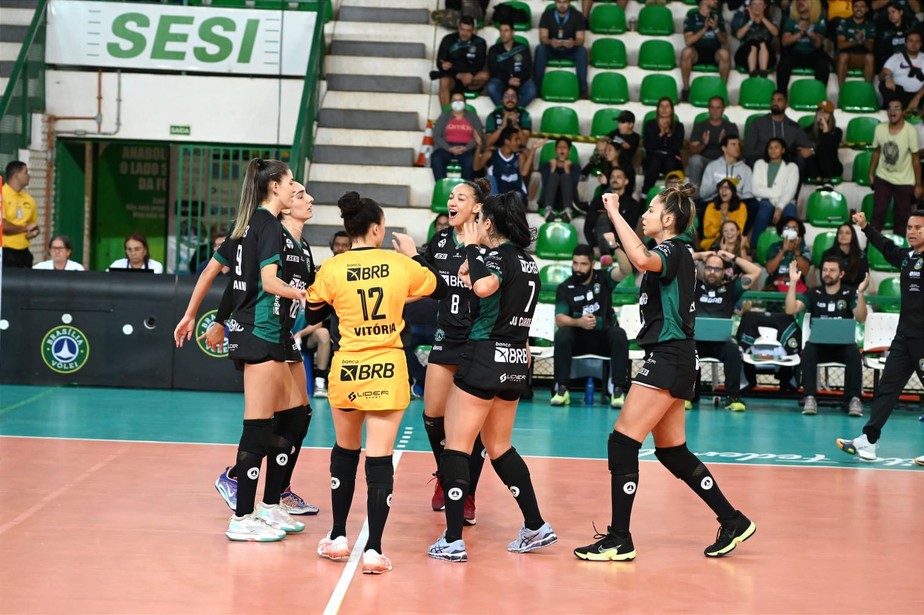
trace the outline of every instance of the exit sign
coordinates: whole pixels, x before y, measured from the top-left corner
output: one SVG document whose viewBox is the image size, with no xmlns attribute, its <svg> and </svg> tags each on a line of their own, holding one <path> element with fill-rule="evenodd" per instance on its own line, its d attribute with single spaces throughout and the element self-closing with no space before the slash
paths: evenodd
<svg viewBox="0 0 924 615">
<path fill-rule="evenodd" d="M 189 125 L 170 125 L 170 135 L 187 136 L 191 136 L 191 130 Z"/>
</svg>

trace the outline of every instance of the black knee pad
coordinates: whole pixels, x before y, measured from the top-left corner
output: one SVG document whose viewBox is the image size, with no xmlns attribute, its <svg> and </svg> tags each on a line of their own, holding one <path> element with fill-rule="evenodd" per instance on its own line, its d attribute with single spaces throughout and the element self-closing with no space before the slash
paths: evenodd
<svg viewBox="0 0 924 615">
<path fill-rule="evenodd" d="M 261 460 L 266 454 L 267 447 L 272 434 L 272 419 L 245 419 L 243 422 L 243 428 L 241 438 L 239 444 L 239 451 L 250 453 L 258 456 Z"/>
<path fill-rule="evenodd" d="M 295 445 L 299 445 L 307 432 L 307 428 L 309 417 L 308 411 L 306 406 L 299 406 L 277 413 L 274 416 L 273 434 L 291 444 Z"/>
<path fill-rule="evenodd" d="M 425 430 L 428 434 L 440 434 L 445 435 L 444 422 L 444 417 L 430 417 L 424 413 L 423 415 L 423 419 Z"/>
<path fill-rule="evenodd" d="M 682 480 L 686 480 L 696 474 L 698 468 L 703 465 L 698 458 L 687 448 L 686 443 L 675 447 L 656 448 L 655 455 L 660 462 L 676 477 Z"/>
<path fill-rule="evenodd" d="M 393 455 L 378 457 L 366 457 L 365 464 L 366 478 L 368 489 L 381 489 L 389 492 L 393 491 L 394 481 Z"/>
<path fill-rule="evenodd" d="M 331 476 L 339 481 L 348 480 L 354 481 L 359 463 L 360 449 L 353 450 L 345 449 L 335 444 L 331 452 L 330 463 L 330 472 Z"/>
<path fill-rule="evenodd" d="M 441 454 L 439 472 L 441 484 L 445 493 L 454 487 L 463 488 L 467 491 L 470 483 L 470 472 L 469 468 L 470 456 L 464 452 L 447 449 Z"/>
<path fill-rule="evenodd" d="M 608 466 L 611 473 L 617 475 L 633 475 L 637 476 L 639 471 L 639 463 L 638 459 L 641 443 L 620 432 L 614 431 L 609 435 L 608 444 Z"/>
<path fill-rule="evenodd" d="M 513 485 L 523 485 L 529 481 L 530 473 L 527 465 L 513 446 L 510 449 L 496 459 L 491 459 L 491 463 L 502 482 L 509 487 Z"/>
</svg>

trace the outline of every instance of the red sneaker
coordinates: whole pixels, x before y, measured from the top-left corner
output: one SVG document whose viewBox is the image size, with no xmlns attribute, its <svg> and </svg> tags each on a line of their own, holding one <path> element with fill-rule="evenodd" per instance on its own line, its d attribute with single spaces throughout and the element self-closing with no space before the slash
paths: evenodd
<svg viewBox="0 0 924 615">
<path fill-rule="evenodd" d="M 445 510 L 445 496 L 438 476 L 431 502 L 432 509 L 435 511 L 440 511 Z"/>
<path fill-rule="evenodd" d="M 476 510 L 474 498 L 472 495 L 467 495 L 464 505 L 464 524 L 468 526 L 472 526 L 476 525 Z"/>
</svg>

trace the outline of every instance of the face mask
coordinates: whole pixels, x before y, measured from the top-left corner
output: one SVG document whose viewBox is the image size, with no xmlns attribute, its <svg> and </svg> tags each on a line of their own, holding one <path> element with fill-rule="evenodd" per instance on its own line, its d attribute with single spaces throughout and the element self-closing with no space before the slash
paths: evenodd
<svg viewBox="0 0 924 615">
<path fill-rule="evenodd" d="M 465 102 L 463 101 L 452 101 L 451 106 L 452 110 L 458 112 L 463 111 L 465 108 Z"/>
</svg>

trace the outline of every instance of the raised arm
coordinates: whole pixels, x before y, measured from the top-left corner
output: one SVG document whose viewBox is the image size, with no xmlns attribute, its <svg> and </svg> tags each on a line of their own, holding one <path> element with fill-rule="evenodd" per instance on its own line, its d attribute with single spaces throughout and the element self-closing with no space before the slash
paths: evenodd
<svg viewBox="0 0 924 615">
<path fill-rule="evenodd" d="M 634 267 L 641 271 L 651 271 L 659 274 L 664 266 L 660 257 L 650 252 L 622 216 L 619 210 L 619 197 L 614 193 L 605 193 L 603 197 L 604 206 L 629 259 Z"/>
</svg>

